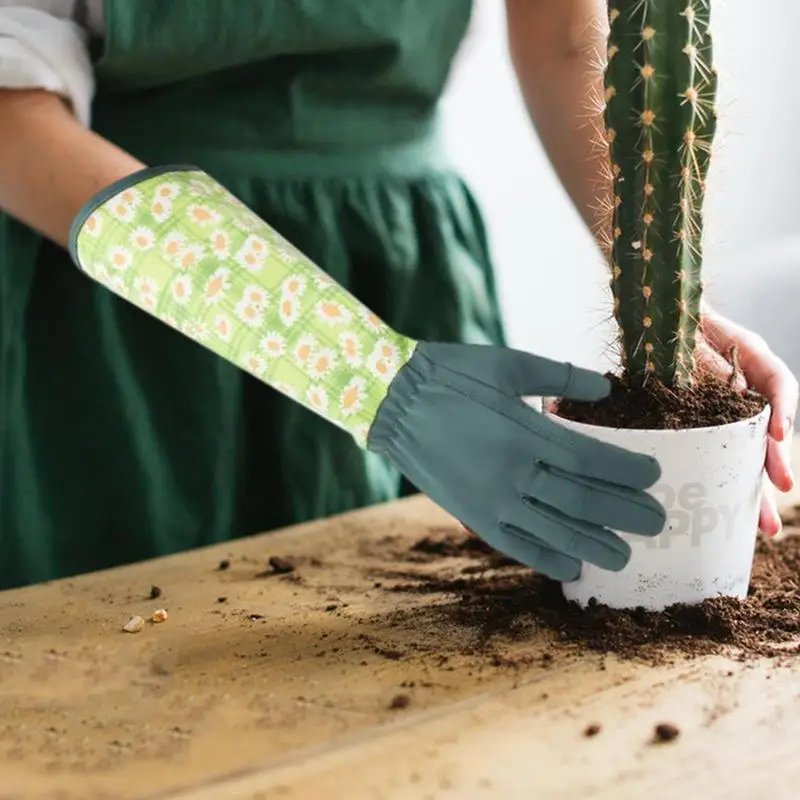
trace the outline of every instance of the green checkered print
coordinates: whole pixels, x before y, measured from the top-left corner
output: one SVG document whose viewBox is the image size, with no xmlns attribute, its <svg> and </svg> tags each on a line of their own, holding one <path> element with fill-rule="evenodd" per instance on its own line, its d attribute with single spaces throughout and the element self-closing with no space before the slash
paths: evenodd
<svg viewBox="0 0 800 800">
<path fill-rule="evenodd" d="M 78 219 L 73 229 L 73 256 L 84 272 L 122 297 L 344 429 L 364 448 L 369 429 L 395 375 L 411 356 L 417 342 L 399 335 L 206 173 L 196 169 L 177 169 L 170 171 L 146 171 L 103 193 Z"/>
</svg>

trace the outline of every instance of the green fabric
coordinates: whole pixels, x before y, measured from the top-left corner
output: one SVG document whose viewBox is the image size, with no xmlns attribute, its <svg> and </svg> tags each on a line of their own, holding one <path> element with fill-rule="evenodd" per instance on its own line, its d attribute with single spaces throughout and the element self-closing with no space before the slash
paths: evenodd
<svg viewBox="0 0 800 800">
<path fill-rule="evenodd" d="M 369 434 L 369 448 L 385 455 L 426 494 L 498 550 L 556 580 L 571 581 L 579 577 L 582 560 L 618 572 L 629 562 L 631 547 L 609 528 L 652 537 L 661 531 L 667 515 L 662 505 L 644 490 L 654 485 L 662 473 L 657 461 L 567 429 L 523 402 L 525 396 L 562 397 L 593 402 L 607 396 L 611 384 L 600 374 L 507 348 L 451 343 L 421 342 L 392 383 Z"/>
<path fill-rule="evenodd" d="M 70 249 L 74 260 L 88 275 L 140 308 L 343 429 L 364 448 L 377 411 L 399 369 L 408 361 L 417 342 L 396 332 L 207 174 L 191 168 L 158 167 L 145 169 L 102 191 L 77 217 L 72 227 Z"/>
<path fill-rule="evenodd" d="M 469 18 L 469 0 L 315 1 L 115 0 L 106 4 L 108 39 L 96 48 L 98 88 L 93 127 L 149 164 L 192 163 L 204 170 L 395 329 L 414 339 L 499 343 L 503 338 L 483 223 L 468 188 L 442 157 L 437 140 L 437 100 Z M 136 560 L 245 535 L 393 498 L 410 489 L 386 457 L 362 450 L 348 434 L 120 298 L 76 269 L 67 253 L 10 218 L 0 217 L 0 586 L 7 587 Z"/>
</svg>

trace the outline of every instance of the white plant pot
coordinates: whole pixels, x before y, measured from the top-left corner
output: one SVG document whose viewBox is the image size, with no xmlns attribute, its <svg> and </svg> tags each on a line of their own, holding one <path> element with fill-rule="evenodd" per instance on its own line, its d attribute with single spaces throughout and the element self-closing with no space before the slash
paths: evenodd
<svg viewBox="0 0 800 800">
<path fill-rule="evenodd" d="M 585 607 L 592 597 L 599 603 L 615 608 L 643 607 L 650 610 L 661 610 L 674 603 L 696 604 L 707 598 L 722 596 L 741 598 L 747 597 L 757 533 L 770 406 L 753 418 L 722 426 L 677 430 L 617 429 L 579 423 L 550 414 L 553 420 L 564 426 L 627 449 L 657 458 L 663 474 L 650 491 L 667 509 L 667 522 L 662 532 L 654 538 L 618 532 L 631 546 L 631 560 L 621 572 L 612 572 L 584 562 L 579 580 L 562 585 L 565 597 Z"/>
</svg>

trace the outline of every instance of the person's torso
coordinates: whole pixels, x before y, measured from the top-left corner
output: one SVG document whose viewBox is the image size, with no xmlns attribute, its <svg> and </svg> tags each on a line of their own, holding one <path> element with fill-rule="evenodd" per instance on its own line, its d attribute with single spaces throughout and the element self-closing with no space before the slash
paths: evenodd
<svg viewBox="0 0 800 800">
<path fill-rule="evenodd" d="M 392 146 L 429 137 L 436 126 L 436 110 L 454 58 L 469 23 L 473 0 L 169 0 L 104 0 L 103 36 L 95 44 L 97 91 L 93 123 L 100 132 L 143 157 L 160 161 L 191 158 L 204 150 L 257 153 L 263 151 L 350 152 Z"/>
</svg>

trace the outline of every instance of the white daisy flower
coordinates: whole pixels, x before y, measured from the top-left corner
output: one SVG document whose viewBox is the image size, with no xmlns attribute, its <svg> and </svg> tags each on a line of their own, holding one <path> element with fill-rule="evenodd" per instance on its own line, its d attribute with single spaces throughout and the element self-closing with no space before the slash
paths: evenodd
<svg viewBox="0 0 800 800">
<path fill-rule="evenodd" d="M 150 294 L 145 295 L 140 295 L 140 302 L 141 306 L 149 311 L 154 311 L 157 305 L 158 299 L 156 295 Z"/>
<path fill-rule="evenodd" d="M 293 354 L 295 361 L 302 365 L 307 364 L 318 348 L 318 343 L 314 336 L 310 334 L 305 334 L 300 337 L 295 346 Z"/>
<path fill-rule="evenodd" d="M 132 221 L 135 215 L 135 210 L 119 195 L 110 200 L 106 208 L 112 214 L 115 219 L 124 223 L 128 223 Z"/>
<path fill-rule="evenodd" d="M 306 394 L 312 408 L 315 410 L 323 413 L 327 411 L 328 405 L 328 396 L 326 390 L 322 387 L 312 385 L 312 386 L 308 388 Z"/>
<path fill-rule="evenodd" d="M 238 264 L 252 273 L 256 274 L 262 271 L 266 259 L 242 246 L 236 253 L 235 259 Z"/>
<path fill-rule="evenodd" d="M 266 334 L 261 341 L 260 345 L 263 352 L 270 358 L 279 358 L 285 353 L 286 347 L 286 340 L 280 333 L 273 331 Z"/>
<path fill-rule="evenodd" d="M 234 326 L 230 318 L 223 314 L 219 314 L 214 318 L 213 328 L 215 335 L 224 342 L 229 342 L 232 337 Z"/>
<path fill-rule="evenodd" d="M 165 182 L 158 184 L 154 192 L 154 200 L 158 200 L 165 201 L 170 203 L 180 195 L 180 186 L 174 182 Z"/>
<path fill-rule="evenodd" d="M 384 359 L 393 366 L 397 365 L 399 358 L 399 353 L 396 345 L 385 339 L 382 338 L 377 341 L 373 352 L 377 354 L 379 357 Z"/>
<path fill-rule="evenodd" d="M 364 398 L 366 394 L 366 384 L 363 377 L 358 376 L 351 379 L 342 391 L 340 395 L 339 402 L 340 409 L 343 417 L 347 418 L 355 414 L 361 409 Z"/>
<path fill-rule="evenodd" d="M 345 331 L 340 335 L 339 340 L 342 355 L 346 363 L 352 367 L 357 367 L 361 365 L 362 361 L 362 347 L 360 338 L 355 332 L 349 331 Z"/>
<path fill-rule="evenodd" d="M 161 250 L 164 257 L 174 262 L 177 258 L 185 245 L 186 237 L 181 233 L 173 231 L 167 234 L 164 238 L 161 244 Z"/>
<path fill-rule="evenodd" d="M 205 254 L 205 250 L 202 245 L 196 244 L 190 244 L 182 248 L 177 255 L 175 262 L 177 267 L 183 271 L 189 271 L 199 263 L 203 258 Z"/>
<path fill-rule="evenodd" d="M 172 210 L 172 203 L 168 200 L 157 198 L 152 201 L 150 208 L 150 214 L 155 221 L 160 224 L 166 221 L 171 216 Z"/>
<path fill-rule="evenodd" d="M 240 320 L 249 327 L 255 328 L 260 327 L 263 323 L 263 306 L 249 303 L 245 297 L 237 303 L 235 307 L 235 312 L 239 320 Z"/>
<path fill-rule="evenodd" d="M 159 288 L 157 282 L 153 279 L 149 277 L 138 277 L 136 280 L 134 285 L 141 298 L 148 296 L 156 296 Z"/>
<path fill-rule="evenodd" d="M 371 373 L 385 383 L 389 383 L 393 378 L 396 372 L 396 369 L 391 362 L 381 356 L 377 349 L 372 352 L 367 360 L 367 366 Z"/>
<path fill-rule="evenodd" d="M 329 325 L 334 326 L 344 324 L 348 322 L 352 319 L 352 314 L 342 304 L 328 300 L 318 302 L 315 310 L 319 318 Z"/>
<path fill-rule="evenodd" d="M 223 230 L 219 229 L 214 231 L 211 237 L 211 248 L 215 257 L 219 259 L 224 259 L 228 257 L 230 253 L 230 249 L 231 239 L 229 234 Z"/>
<path fill-rule="evenodd" d="M 310 359 L 306 364 L 306 369 L 312 377 L 321 380 L 328 376 L 335 366 L 336 358 L 332 349 L 324 348 L 314 353 Z"/>
<path fill-rule="evenodd" d="M 148 251 L 155 245 L 155 235 L 151 229 L 144 226 L 138 226 L 130 235 L 129 242 L 136 250 L 143 251 Z"/>
<path fill-rule="evenodd" d="M 100 235 L 103 229 L 103 215 L 99 212 L 93 212 L 86 220 L 83 226 L 82 231 L 95 238 Z"/>
<path fill-rule="evenodd" d="M 285 244 L 281 244 L 276 247 L 275 253 L 277 258 L 283 263 L 289 265 L 296 264 L 300 258 L 300 253 L 293 248 Z"/>
<path fill-rule="evenodd" d="M 306 289 L 306 279 L 299 275 L 291 275 L 284 279 L 281 285 L 281 291 L 283 296 L 300 298 L 304 293 Z"/>
<path fill-rule="evenodd" d="M 369 329 L 375 332 L 379 332 L 385 330 L 385 326 L 382 320 L 375 314 L 363 306 L 359 308 L 359 315 L 366 324 Z"/>
<path fill-rule="evenodd" d="M 242 297 L 247 303 L 261 307 L 266 307 L 269 297 L 267 291 L 261 287 L 253 285 L 247 285 L 244 290 Z"/>
<path fill-rule="evenodd" d="M 109 261 L 113 269 L 121 271 L 127 271 L 133 262 L 133 258 L 132 254 L 127 248 L 120 246 L 111 249 L 109 253 Z"/>
<path fill-rule="evenodd" d="M 129 296 L 129 288 L 125 281 L 124 277 L 121 275 L 115 275 L 111 277 L 106 285 L 115 293 L 126 298 Z"/>
<path fill-rule="evenodd" d="M 281 299 L 279 306 L 279 317 L 281 321 L 285 326 L 290 327 L 296 322 L 299 317 L 300 311 L 300 303 L 298 299 L 293 297 L 285 296 Z"/>
<path fill-rule="evenodd" d="M 209 278 L 204 288 L 204 299 L 207 304 L 214 305 L 218 303 L 223 297 L 226 291 L 230 290 L 230 271 L 224 267 L 216 270 Z"/>
<path fill-rule="evenodd" d="M 316 286 L 321 289 L 326 289 L 336 285 L 334 281 L 328 275 L 318 268 L 314 268 L 313 280 Z"/>
<path fill-rule="evenodd" d="M 220 220 L 220 214 L 216 211 L 208 206 L 197 204 L 188 205 L 187 213 L 190 220 L 196 224 L 203 226 L 213 224 L 217 224 Z"/>
<path fill-rule="evenodd" d="M 135 210 L 141 203 L 143 199 L 143 196 L 140 190 L 134 187 L 131 187 L 123 191 L 116 197 L 127 204 L 130 208 Z"/>
<path fill-rule="evenodd" d="M 268 241 L 262 237 L 251 234 L 248 236 L 243 245 L 243 249 L 246 249 L 262 258 L 266 258 L 270 251 L 270 245 Z"/>
<path fill-rule="evenodd" d="M 86 274 L 91 276 L 98 281 L 105 284 L 110 278 L 110 274 L 105 264 L 98 261 L 92 268 L 85 270 Z"/>
<path fill-rule="evenodd" d="M 263 357 L 258 354 L 248 350 L 241 358 L 240 362 L 243 367 L 256 376 L 261 376 L 264 372 L 266 368 L 266 363 Z"/>
<path fill-rule="evenodd" d="M 173 298 L 179 305 L 186 305 L 189 301 L 192 295 L 193 287 L 191 280 L 187 275 L 180 275 L 171 285 L 170 290 Z"/>
<path fill-rule="evenodd" d="M 203 322 L 194 322 L 188 321 L 183 324 L 182 330 L 185 335 L 194 340 L 200 342 L 204 341 L 208 336 L 208 328 Z"/>
</svg>

